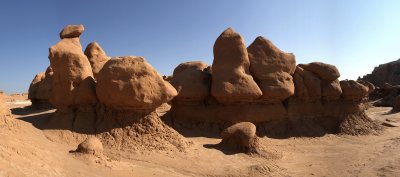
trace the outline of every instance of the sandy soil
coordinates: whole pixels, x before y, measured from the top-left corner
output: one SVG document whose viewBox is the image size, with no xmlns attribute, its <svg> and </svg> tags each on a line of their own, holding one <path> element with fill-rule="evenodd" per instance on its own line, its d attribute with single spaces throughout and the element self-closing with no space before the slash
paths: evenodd
<svg viewBox="0 0 400 177">
<path fill-rule="evenodd" d="M 380 135 L 358 136 L 336 135 L 329 134 L 322 137 L 311 138 L 307 137 L 296 137 L 285 139 L 273 139 L 265 137 L 260 138 L 261 144 L 268 151 L 262 155 L 228 154 L 213 148 L 212 145 L 219 143 L 220 139 L 200 137 L 187 137 L 194 144 L 185 152 L 157 152 L 135 153 L 106 149 L 103 156 L 76 155 L 68 152 L 76 148 L 77 143 L 70 141 L 60 142 L 53 139 L 51 135 L 59 130 L 39 130 L 28 121 L 43 116 L 49 116 L 55 110 L 43 111 L 33 111 L 22 108 L 29 104 L 22 96 L 17 99 L 10 99 L 9 105 L 14 114 L 15 123 L 0 127 L 0 176 L 118 176 L 205 176 L 209 177 L 264 176 L 400 176 L 400 127 L 388 127 Z M 371 118 L 382 121 L 388 120 L 392 122 L 400 121 L 400 114 L 389 114 L 390 108 L 370 108 L 367 113 Z"/>
</svg>

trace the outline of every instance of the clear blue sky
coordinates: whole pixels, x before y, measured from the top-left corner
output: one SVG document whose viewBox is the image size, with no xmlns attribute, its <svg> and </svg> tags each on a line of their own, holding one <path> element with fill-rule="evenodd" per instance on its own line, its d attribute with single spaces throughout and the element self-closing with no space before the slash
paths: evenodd
<svg viewBox="0 0 400 177">
<path fill-rule="evenodd" d="M 229 1 L 221 0 L 157 0 L 130 1 L 82 0 L 44 0 L 40 1 L 2 0 L 0 4 L 0 56 L 1 60 L 0 71 L 0 89 L 9 93 L 18 92 L 26 92 L 35 74 L 45 70 L 49 64 L 48 55 L 48 48 L 59 40 L 58 33 L 66 24 L 85 24 L 85 33 L 80 37 L 84 48 L 90 41 L 97 41 L 110 56 L 133 55 L 143 56 L 162 74 L 171 74 L 174 68 L 183 61 L 202 60 L 211 65 L 213 57 L 212 49 L 216 38 L 228 27 L 232 27 L 244 37 L 247 45 L 260 35 L 272 40 L 281 50 L 295 53 L 298 64 L 314 61 L 321 61 L 336 65 L 342 73 L 341 79 L 354 79 L 373 70 L 373 66 L 400 58 L 400 1 L 356 0 L 248 0 L 233 0 Z"/>
</svg>

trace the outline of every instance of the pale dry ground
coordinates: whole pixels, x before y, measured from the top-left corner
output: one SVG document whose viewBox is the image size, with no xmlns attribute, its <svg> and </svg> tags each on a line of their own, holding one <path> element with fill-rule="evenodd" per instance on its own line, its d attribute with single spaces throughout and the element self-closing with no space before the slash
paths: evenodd
<svg viewBox="0 0 400 177">
<path fill-rule="evenodd" d="M 36 128 L 30 123 L 20 120 L 31 116 L 49 113 L 53 111 L 33 113 L 19 109 L 20 114 L 14 115 L 18 124 L 0 128 L 0 176 L 86 176 L 203 176 L 224 176 L 228 177 L 243 176 L 400 176 L 400 127 L 388 128 L 380 135 L 359 136 L 327 135 L 315 138 L 297 138 L 279 139 L 261 138 L 261 143 L 267 152 L 263 156 L 255 155 L 251 156 L 244 154 L 227 155 L 220 151 L 212 148 L 205 148 L 204 145 L 218 143 L 220 139 L 207 138 L 203 137 L 187 138 L 194 143 L 186 152 L 152 152 L 137 154 L 114 150 L 106 149 L 104 156 L 99 157 L 74 155 L 68 152 L 76 148 L 77 143 L 54 141 L 51 137 L 51 131 L 43 131 Z M 390 108 L 370 108 L 368 112 L 371 118 L 382 120 L 389 119 L 393 121 L 400 120 L 400 114 L 387 114 Z M 26 105 L 20 104 L 22 100 L 15 99 L 7 104 L 15 110 Z"/>
</svg>

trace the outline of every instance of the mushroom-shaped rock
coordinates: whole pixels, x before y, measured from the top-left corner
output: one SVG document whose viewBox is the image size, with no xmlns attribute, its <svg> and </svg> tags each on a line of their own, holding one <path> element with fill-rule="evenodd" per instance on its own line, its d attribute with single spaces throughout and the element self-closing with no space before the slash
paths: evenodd
<svg viewBox="0 0 400 177">
<path fill-rule="evenodd" d="M 175 100 L 180 101 L 202 101 L 208 98 L 210 94 L 211 80 L 211 74 L 205 71 L 208 66 L 204 62 L 198 61 L 191 62 L 187 62 L 183 63 L 176 67 L 173 73 L 173 76 L 170 82 L 175 88 L 179 94 L 175 98 Z"/>
<path fill-rule="evenodd" d="M 262 97 L 264 100 L 268 100 L 274 102 L 280 102 L 293 95 L 294 93 L 294 86 L 293 79 L 291 75 L 294 73 L 296 66 L 295 56 L 290 53 L 286 53 L 277 48 L 271 41 L 262 37 L 257 37 L 253 43 L 247 48 L 249 56 L 250 64 L 250 72 L 254 79 L 260 87 L 263 94 Z"/>
<path fill-rule="evenodd" d="M 258 145 L 257 142 L 256 130 L 256 126 L 253 123 L 249 122 L 240 122 L 242 123 L 237 123 L 229 127 L 222 131 L 221 136 L 222 140 L 222 144 L 234 149 L 239 150 L 243 150 L 247 152 L 255 151 Z"/>
<path fill-rule="evenodd" d="M 96 78 L 98 74 L 104 65 L 109 59 L 109 58 L 104 51 L 97 42 L 91 42 L 86 48 L 84 53 L 88 58 L 91 65 L 94 77 Z"/>
<path fill-rule="evenodd" d="M 122 57 L 114 57 L 106 63 L 98 75 L 97 80 L 96 92 L 99 100 L 102 103 L 107 107 L 117 110 L 151 111 L 163 104 L 173 99 L 177 94 L 177 92 L 173 86 L 162 78 L 158 72 L 149 64 L 146 61 L 143 57 L 131 56 L 126 56 Z"/>
<path fill-rule="evenodd" d="M 341 96 L 342 92 L 342 89 L 341 89 L 339 80 L 330 81 L 324 80 L 322 80 L 322 98 L 327 101 L 339 100 Z"/>
<path fill-rule="evenodd" d="M 232 29 L 228 28 L 219 36 L 214 45 L 213 51 L 214 55 L 214 60 L 212 66 L 212 76 L 211 95 L 215 97 L 219 103 L 225 104 L 243 102 L 250 102 L 259 98 L 262 94 L 260 89 L 250 74 L 249 70 L 250 62 L 248 56 L 247 50 L 242 37 Z"/>
<path fill-rule="evenodd" d="M 365 86 L 353 80 L 344 80 L 339 82 L 343 93 L 342 94 L 343 98 L 349 100 L 359 100 L 368 95 L 368 87 Z"/>
<path fill-rule="evenodd" d="M 79 144 L 75 152 L 81 152 L 79 153 L 98 155 L 103 153 L 103 146 L 101 142 L 98 138 L 94 137 L 90 137 L 86 139 L 86 140 Z"/>
<path fill-rule="evenodd" d="M 340 76 L 340 74 L 336 66 L 320 62 L 311 62 L 313 63 L 305 64 L 299 64 L 299 66 L 306 70 L 310 71 L 314 73 L 320 78 L 324 80 L 333 81 L 339 78 Z"/>
<path fill-rule="evenodd" d="M 321 90 L 321 80 L 314 74 L 298 66 L 297 65 L 296 70 L 296 71 L 294 75 L 295 91 L 296 96 L 304 100 L 309 101 L 313 101 L 320 100 L 322 95 Z"/>
<path fill-rule="evenodd" d="M 49 56 L 51 67 L 53 70 L 52 95 L 49 101 L 57 108 L 63 108 L 74 107 L 80 105 L 93 105 L 97 103 L 97 100 L 95 92 L 95 84 L 91 67 L 87 57 L 83 53 L 79 38 L 75 37 L 76 38 L 65 38 L 49 49 Z"/>
<path fill-rule="evenodd" d="M 76 38 L 80 36 L 83 32 L 84 31 L 84 27 L 81 23 L 80 25 L 68 25 L 65 27 L 63 29 L 60 33 L 60 37 L 61 39 L 68 38 Z"/>
</svg>

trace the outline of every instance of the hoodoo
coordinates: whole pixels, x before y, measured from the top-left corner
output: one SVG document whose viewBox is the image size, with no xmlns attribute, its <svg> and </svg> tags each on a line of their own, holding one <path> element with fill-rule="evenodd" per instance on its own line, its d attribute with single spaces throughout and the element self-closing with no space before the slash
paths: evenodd
<svg viewBox="0 0 400 177">
<path fill-rule="evenodd" d="M 172 103 L 171 118 L 177 128 L 193 128 L 190 124 L 206 123 L 217 124 L 223 127 L 240 122 L 251 122 L 262 128 L 258 130 L 274 136 L 301 135 L 312 135 L 324 133 L 335 133 L 343 129 L 339 129 L 342 122 L 348 118 L 359 117 L 368 124 L 375 124 L 371 119 L 365 117 L 364 111 L 367 107 L 363 100 L 374 88 L 357 81 L 339 81 L 340 73 L 335 66 L 320 62 L 314 62 L 307 64 L 300 64 L 296 66 L 295 56 L 290 53 L 286 53 L 277 48 L 270 40 L 258 36 L 248 48 L 244 47 L 243 38 L 229 27 L 217 39 L 214 46 L 214 59 L 211 72 L 205 72 L 206 64 L 198 62 L 188 62 L 180 64 L 175 70 L 171 83 L 178 90 L 178 94 Z M 207 88 L 211 89 L 211 93 L 208 97 Z M 196 83 L 196 86 L 189 84 L 182 83 Z M 210 86 L 208 77 L 212 81 Z"/>
<path fill-rule="evenodd" d="M 49 49 L 49 57 L 51 66 L 53 70 L 51 103 L 57 108 L 56 112 L 46 125 L 53 129 L 64 129 L 79 133 L 79 136 L 95 135 L 105 146 L 133 151 L 174 150 L 183 151 L 188 144 L 182 136 L 163 122 L 160 117 L 168 106 L 163 105 L 172 100 L 177 94 L 176 89 L 168 82 L 164 81 L 160 75 L 143 57 L 129 56 L 109 58 L 97 43 L 93 42 L 89 44 L 84 53 L 83 53 L 79 38 L 84 29 L 82 25 L 69 25 L 60 33 L 61 41 Z M 43 79 L 40 74 L 34 81 Z M 114 138 L 109 138 L 111 133 Z"/>
<path fill-rule="evenodd" d="M 92 42 L 90 43 L 89 43 L 85 50 L 84 54 L 86 55 L 90 62 L 94 77 L 96 78 L 98 74 L 103 67 L 104 65 L 109 59 L 105 52 L 100 46 L 97 42 Z"/>
<path fill-rule="evenodd" d="M 250 72 L 261 89 L 263 94 L 262 95 L 262 100 L 269 102 L 281 102 L 294 94 L 294 84 L 292 76 L 295 70 L 296 66 L 295 56 L 290 53 L 286 53 L 277 48 L 272 42 L 260 36 L 256 38 L 252 44 L 247 48 L 249 54 L 250 64 Z"/>
<path fill-rule="evenodd" d="M 259 98 L 263 94 L 251 75 L 249 70 L 250 64 L 249 58 L 243 38 L 231 28 L 227 28 L 217 39 L 214 45 L 214 60 L 212 66 L 212 76 L 211 95 L 218 100 L 219 103 L 225 104 L 245 102 L 250 102 Z"/>
<path fill-rule="evenodd" d="M 60 32 L 61 41 L 49 48 L 49 56 L 51 68 L 52 68 L 54 73 L 52 85 L 52 95 L 50 98 L 50 102 L 58 109 L 65 109 L 74 107 L 78 107 L 81 105 L 94 105 L 98 102 L 95 93 L 95 83 L 92 70 L 88 59 L 83 52 L 79 37 L 83 32 L 84 28 L 83 25 L 69 25 Z"/>
</svg>

